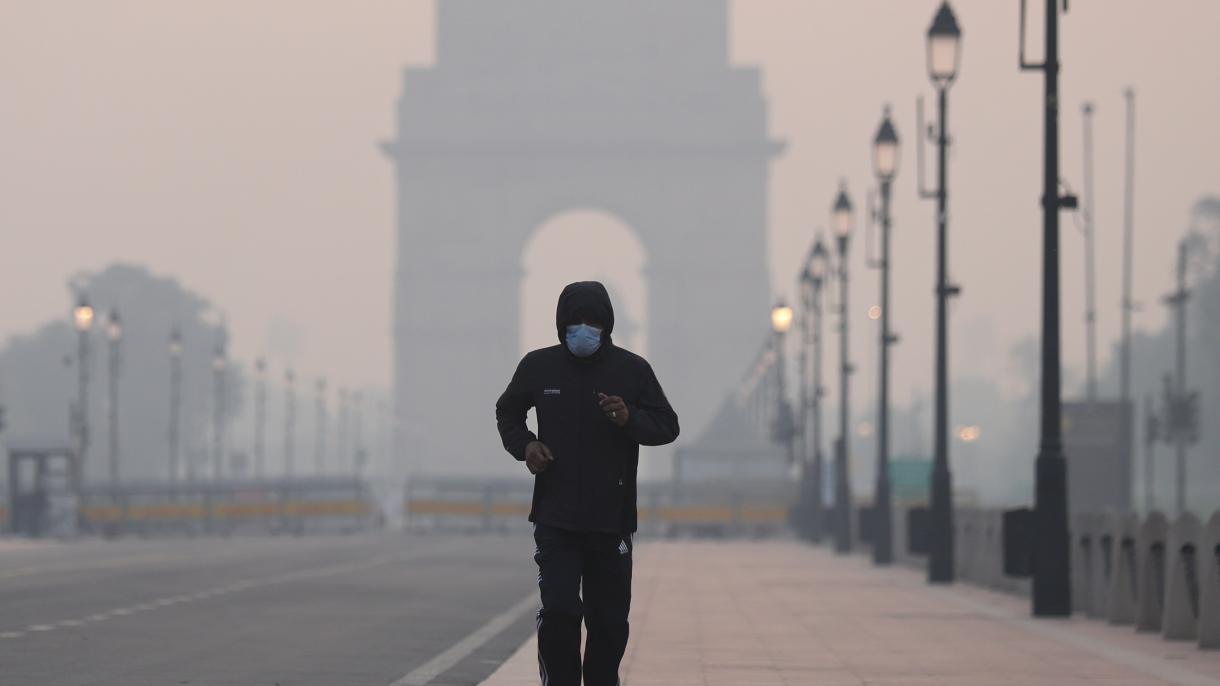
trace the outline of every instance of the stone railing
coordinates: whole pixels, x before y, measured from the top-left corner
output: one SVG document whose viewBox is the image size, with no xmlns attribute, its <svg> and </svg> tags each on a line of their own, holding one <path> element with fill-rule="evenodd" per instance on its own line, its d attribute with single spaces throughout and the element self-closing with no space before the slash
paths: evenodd
<svg viewBox="0 0 1220 686">
<path fill-rule="evenodd" d="M 1220 511 L 1216 511 L 1204 525 L 1195 514 L 1185 513 L 1171 522 L 1158 511 L 1142 517 L 1132 514 L 1104 513 L 1076 515 L 1071 521 L 1071 566 L 1074 609 L 1080 614 L 1112 624 L 1133 626 L 1137 631 L 1159 633 L 1167 640 L 1196 641 L 1202 649 L 1220 649 Z M 988 509 L 958 508 L 955 514 L 956 572 L 961 581 L 1008 592 L 1029 594 L 1031 531 L 1028 510 L 1005 511 Z M 899 508 L 895 513 L 894 528 L 897 558 L 902 562 L 920 566 L 925 560 L 920 508 Z"/>
</svg>

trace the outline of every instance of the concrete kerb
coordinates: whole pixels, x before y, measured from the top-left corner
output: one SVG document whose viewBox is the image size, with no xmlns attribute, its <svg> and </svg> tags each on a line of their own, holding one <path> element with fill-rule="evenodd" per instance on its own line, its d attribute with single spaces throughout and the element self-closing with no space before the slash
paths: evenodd
<svg viewBox="0 0 1220 686">
<path fill-rule="evenodd" d="M 1213 513 L 1200 538 L 1200 546 L 1197 558 L 1198 566 L 1200 609 L 1198 628 L 1198 643 L 1200 648 L 1211 649 L 1220 649 L 1220 511 Z"/>
<path fill-rule="evenodd" d="M 1165 516 L 1159 512 L 1151 512 L 1140 527 L 1137 544 L 1138 582 L 1138 598 L 1136 618 L 1136 627 L 1137 631 L 1159 632 L 1162 627 L 1166 565 L 1165 549 L 1168 526 Z"/>
<path fill-rule="evenodd" d="M 1108 600 L 1107 605 L 1109 623 L 1116 625 L 1129 625 L 1135 622 L 1137 603 L 1137 542 L 1139 526 L 1138 516 L 1134 514 L 1118 514 L 1112 518 L 1114 540 Z"/>
<path fill-rule="evenodd" d="M 1188 512 L 1179 516 L 1170 528 L 1166 550 L 1166 592 L 1162 636 L 1168 640 L 1194 640 L 1197 636 L 1199 601 L 1199 545 L 1201 530 L 1200 520 L 1193 514 Z"/>
</svg>

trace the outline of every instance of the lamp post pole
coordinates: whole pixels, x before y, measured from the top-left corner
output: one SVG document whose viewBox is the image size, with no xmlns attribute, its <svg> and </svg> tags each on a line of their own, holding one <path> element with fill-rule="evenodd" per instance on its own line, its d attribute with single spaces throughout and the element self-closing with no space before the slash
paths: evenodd
<svg viewBox="0 0 1220 686">
<path fill-rule="evenodd" d="M 853 511 L 849 469 L 850 461 L 850 376 L 853 371 L 849 354 L 849 277 L 848 260 L 851 226 L 852 206 L 844 183 L 835 200 L 833 212 L 837 243 L 840 296 L 840 411 L 839 442 L 836 454 L 835 485 L 835 548 L 837 553 L 849 553 L 852 548 Z"/>
<path fill-rule="evenodd" d="M 296 413 L 295 382 L 295 373 L 291 368 L 285 371 L 285 402 L 284 469 L 286 478 L 292 478 L 294 471 L 295 449 L 295 429 Z"/>
<path fill-rule="evenodd" d="M 1094 109 L 1092 103 L 1086 103 L 1082 106 L 1083 122 L 1083 210 L 1085 233 L 1085 289 L 1086 309 L 1085 313 L 1086 333 L 1086 398 L 1091 403 L 1097 400 L 1097 365 L 1095 252 L 1095 208 L 1093 190 L 1093 125 Z"/>
<path fill-rule="evenodd" d="M 873 560 L 876 565 L 888 565 L 893 563 L 892 521 L 893 517 L 890 475 L 889 434 L 889 374 L 890 348 L 897 340 L 890 327 L 891 225 L 891 184 L 897 167 L 898 138 L 887 109 L 874 141 L 874 164 L 880 187 L 880 219 L 881 237 L 880 288 L 881 312 L 879 338 L 879 374 L 876 477 L 873 516 Z"/>
<path fill-rule="evenodd" d="M 223 478 L 224 434 L 225 403 L 226 399 L 225 384 L 225 375 L 227 363 L 223 328 L 221 338 L 216 347 L 213 358 L 213 383 L 214 397 L 213 408 L 214 412 L 213 421 L 213 479 L 218 482 Z"/>
<path fill-rule="evenodd" d="M 954 582 L 955 573 L 954 509 L 952 499 L 952 474 L 950 469 L 948 352 L 947 309 L 949 299 L 960 294 L 960 288 L 949 283 L 947 272 L 947 150 L 949 143 L 947 132 L 947 91 L 956 78 L 959 66 L 961 31 L 954 14 L 948 3 L 944 2 L 939 9 L 928 32 L 928 68 L 931 79 L 937 90 L 938 108 L 938 123 L 935 135 L 937 146 L 937 186 L 933 191 L 924 190 L 922 182 L 923 164 L 919 164 L 921 177 L 920 192 L 922 197 L 935 199 L 937 206 L 936 348 L 935 365 L 936 391 L 935 418 L 935 448 L 930 485 L 930 517 L 928 571 L 928 582 L 941 584 Z M 919 146 L 922 155 L 922 118 L 921 114 Z"/>
<path fill-rule="evenodd" d="M 325 392 L 326 394 L 327 383 L 325 379 L 319 378 L 316 383 L 316 423 L 315 468 L 318 475 L 323 475 L 325 471 L 325 454 L 327 411 Z"/>
<path fill-rule="evenodd" d="M 1131 319 L 1135 306 L 1132 295 L 1133 247 L 1134 230 L 1133 222 L 1134 166 L 1134 118 L 1135 114 L 1134 91 L 1129 87 L 1124 93 L 1126 104 L 1126 133 L 1125 150 L 1123 271 L 1121 315 L 1120 394 L 1123 410 L 1127 419 L 1124 426 L 1126 454 L 1130 463 L 1134 462 L 1135 425 L 1131 389 Z M 1150 499 L 1151 486 L 1150 480 L 1145 486 L 1145 493 Z M 1151 469 L 1150 463 L 1145 469 Z M 1129 474 L 1132 467 L 1128 466 Z"/>
<path fill-rule="evenodd" d="M 1035 467 L 1035 550 L 1033 556 L 1033 578 L 1032 609 L 1035 616 L 1070 617 L 1072 607 L 1070 581 L 1066 460 L 1063 452 L 1061 416 L 1061 348 L 1060 325 L 1059 218 L 1060 209 L 1075 207 L 1075 198 L 1059 194 L 1059 62 L 1058 39 L 1059 0 L 1046 0 L 1045 37 L 1045 58 L 1043 64 L 1027 64 L 1024 58 L 1024 5 L 1021 14 L 1021 69 L 1044 72 L 1044 169 L 1042 199 L 1044 236 L 1043 253 L 1041 410 L 1040 448 Z"/>
<path fill-rule="evenodd" d="M 89 445 L 88 398 L 88 389 L 90 374 L 90 333 L 94 316 L 94 310 L 90 305 L 86 296 L 81 294 L 73 311 L 74 325 L 78 333 L 78 395 L 75 418 L 78 446 L 78 453 L 73 464 L 71 477 L 73 493 L 79 498 L 83 484 L 84 465 Z"/>
<path fill-rule="evenodd" d="M 108 316 L 106 331 L 108 343 L 108 369 L 109 461 L 109 483 L 112 498 L 117 498 L 117 491 L 120 477 L 119 440 L 119 403 L 118 382 L 120 371 L 120 346 L 122 335 L 122 328 L 118 310 L 111 309 Z"/>
<path fill-rule="evenodd" d="M 254 415 L 254 442 L 253 451 L 255 475 L 257 479 L 262 480 L 265 476 L 265 439 L 266 417 L 266 384 L 267 364 L 265 359 L 260 357 L 255 362 L 256 379 L 255 384 Z"/>
<path fill-rule="evenodd" d="M 793 319 L 793 310 L 781 300 L 772 308 L 771 319 L 773 334 L 772 344 L 775 357 L 775 383 L 774 396 L 776 413 L 772 423 L 773 435 L 776 440 L 784 445 L 790 465 L 794 462 L 795 456 L 795 424 L 786 391 L 785 340 Z"/>
<path fill-rule="evenodd" d="M 171 484 L 176 484 L 179 476 L 179 461 L 180 457 L 182 373 L 182 340 L 180 331 L 176 325 L 171 331 L 169 346 L 170 370 L 170 418 L 168 435 L 169 439 L 169 480 Z"/>
<path fill-rule="evenodd" d="M 813 541 L 820 542 L 825 533 L 824 482 L 824 463 L 822 427 L 822 400 L 824 393 L 822 373 L 823 346 L 823 287 L 827 273 L 828 253 L 820 237 L 815 243 L 810 278 L 812 322 L 812 362 L 813 366 L 812 399 L 812 425 L 813 459 L 811 484 L 811 533 Z"/>
</svg>

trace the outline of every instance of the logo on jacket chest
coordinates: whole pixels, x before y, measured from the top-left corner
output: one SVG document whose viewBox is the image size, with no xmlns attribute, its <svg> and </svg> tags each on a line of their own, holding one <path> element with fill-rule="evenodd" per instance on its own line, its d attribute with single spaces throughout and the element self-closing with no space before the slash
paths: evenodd
<svg viewBox="0 0 1220 686">
<path fill-rule="evenodd" d="M 555 388 L 543 389 L 543 395 L 548 396 L 561 395 L 561 389 Z"/>
</svg>

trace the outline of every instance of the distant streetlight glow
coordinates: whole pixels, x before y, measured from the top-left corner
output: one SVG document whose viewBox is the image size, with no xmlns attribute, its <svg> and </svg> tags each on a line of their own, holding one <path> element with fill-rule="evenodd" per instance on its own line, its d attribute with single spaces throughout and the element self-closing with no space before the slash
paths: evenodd
<svg viewBox="0 0 1220 686">
<path fill-rule="evenodd" d="M 832 209 L 832 222 L 835 234 L 840 241 L 844 241 L 851 235 L 853 219 L 853 208 L 847 192 L 845 180 L 841 185 Z"/>
<path fill-rule="evenodd" d="M 868 312 L 868 316 L 870 320 L 876 320 L 880 319 L 882 312 L 882 308 L 878 305 L 874 305 L 869 308 Z"/>
<path fill-rule="evenodd" d="M 792 308 L 781 302 L 772 309 L 771 316 L 772 327 L 774 332 L 781 334 L 788 333 L 793 319 L 793 312 Z"/>
<path fill-rule="evenodd" d="M 857 435 L 864 438 L 867 438 L 872 436 L 874 432 L 874 427 L 872 423 L 868 421 L 861 421 L 857 426 Z"/>
<path fill-rule="evenodd" d="M 945 88 L 955 79 L 959 68 L 961 31 L 954 14 L 947 1 L 942 3 L 927 34 L 927 66 L 931 80 L 940 88 Z"/>
<path fill-rule="evenodd" d="M 976 425 L 964 426 L 958 429 L 958 437 L 961 442 L 970 443 L 977 441 L 981 438 L 981 427 Z"/>
<path fill-rule="evenodd" d="M 78 331 L 83 333 L 90 330 L 94 317 L 94 310 L 89 304 L 86 298 L 82 295 L 73 311 L 73 317 L 75 326 Z"/>
<path fill-rule="evenodd" d="M 109 313 L 106 331 L 107 338 L 111 341 L 117 341 L 121 339 L 122 335 L 122 327 L 120 318 L 117 310 L 112 309 Z"/>
</svg>

